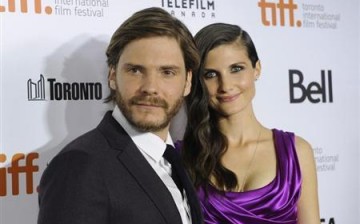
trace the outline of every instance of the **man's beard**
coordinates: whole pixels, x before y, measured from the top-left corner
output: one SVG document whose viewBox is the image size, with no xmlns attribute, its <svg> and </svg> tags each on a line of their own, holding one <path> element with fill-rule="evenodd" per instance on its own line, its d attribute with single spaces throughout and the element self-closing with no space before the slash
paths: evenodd
<svg viewBox="0 0 360 224">
<path fill-rule="evenodd" d="M 146 95 L 141 95 L 132 97 L 131 99 L 126 102 L 118 91 L 116 94 L 116 102 L 119 108 L 129 123 L 139 130 L 146 132 L 154 132 L 162 130 L 168 126 L 172 119 L 177 113 L 180 109 L 182 105 L 184 98 L 183 96 L 179 97 L 171 107 L 165 100 L 159 97 L 155 97 Z M 130 108 L 133 105 L 140 103 L 144 103 L 145 102 L 150 105 L 159 107 L 163 108 L 164 112 L 164 117 L 159 121 L 140 121 L 142 120 L 137 121 L 133 115 Z"/>
</svg>

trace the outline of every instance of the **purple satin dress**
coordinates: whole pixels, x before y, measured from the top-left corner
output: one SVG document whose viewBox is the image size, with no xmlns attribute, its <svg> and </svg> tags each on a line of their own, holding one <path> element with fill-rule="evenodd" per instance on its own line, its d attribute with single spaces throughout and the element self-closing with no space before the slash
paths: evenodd
<svg viewBox="0 0 360 224">
<path fill-rule="evenodd" d="M 244 192 L 226 192 L 220 191 L 207 184 L 208 192 L 206 196 L 204 187 L 198 188 L 198 194 L 203 212 L 204 218 L 206 224 L 297 224 L 297 203 L 300 195 L 301 187 L 301 176 L 299 164 L 295 149 L 294 134 L 273 129 L 273 134 L 277 157 L 277 174 L 273 181 L 261 188 Z"/>
</svg>

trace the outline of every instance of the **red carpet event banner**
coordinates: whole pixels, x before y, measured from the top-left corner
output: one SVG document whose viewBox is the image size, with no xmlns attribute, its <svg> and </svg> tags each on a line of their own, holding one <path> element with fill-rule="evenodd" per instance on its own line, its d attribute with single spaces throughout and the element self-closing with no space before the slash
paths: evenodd
<svg viewBox="0 0 360 224">
<path fill-rule="evenodd" d="M 257 117 L 269 128 L 278 128 L 294 132 L 311 143 L 316 161 L 318 177 L 321 223 L 330 224 L 351 224 L 360 223 L 360 166 L 359 144 L 360 134 L 360 90 L 360 60 L 360 4 L 358 0 L 339 1 L 335 0 L 140 0 L 133 1 L 115 0 L 2 0 L 0 4 L 0 131 L 0 224 L 36 224 L 38 210 L 37 189 L 42 173 L 51 159 L 71 140 L 96 126 L 105 112 L 112 108 L 103 102 L 108 93 L 105 50 L 112 34 L 119 25 L 134 12 L 147 7 L 161 7 L 184 22 L 193 34 L 206 25 L 217 22 L 236 24 L 247 30 L 254 40 L 262 64 L 262 74 L 256 84 L 257 92 L 254 106 Z M 171 130 L 174 140 L 182 139 L 186 122 L 186 116 L 183 109 L 172 123 Z"/>
</svg>

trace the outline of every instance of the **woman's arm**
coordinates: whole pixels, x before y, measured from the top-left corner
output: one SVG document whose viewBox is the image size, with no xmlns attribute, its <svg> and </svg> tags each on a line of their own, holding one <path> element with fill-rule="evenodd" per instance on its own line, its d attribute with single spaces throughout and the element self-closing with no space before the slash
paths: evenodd
<svg viewBox="0 0 360 224">
<path fill-rule="evenodd" d="M 302 188 L 300 198 L 298 204 L 298 224 L 319 224 L 320 222 L 319 208 L 318 193 L 318 188 L 317 179 L 316 166 L 313 151 L 311 145 L 306 141 L 300 137 L 296 137 L 295 143 L 300 165 L 302 176 Z"/>
</svg>

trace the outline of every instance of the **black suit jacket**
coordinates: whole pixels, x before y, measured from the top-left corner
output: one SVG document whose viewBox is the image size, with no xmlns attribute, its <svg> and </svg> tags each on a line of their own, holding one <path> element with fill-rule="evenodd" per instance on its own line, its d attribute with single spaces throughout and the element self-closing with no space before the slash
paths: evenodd
<svg viewBox="0 0 360 224">
<path fill-rule="evenodd" d="M 171 195 L 167 188 L 124 130 L 112 116 L 111 112 L 107 112 L 100 124 L 93 130 L 78 138 L 68 145 L 53 159 L 45 170 L 40 182 L 39 195 L 39 203 L 40 207 L 38 219 L 38 224 L 163 224 L 181 224 L 181 218 Z M 187 193 L 192 215 L 192 224 L 203 223 L 199 204 L 194 189 Z"/>
</svg>

